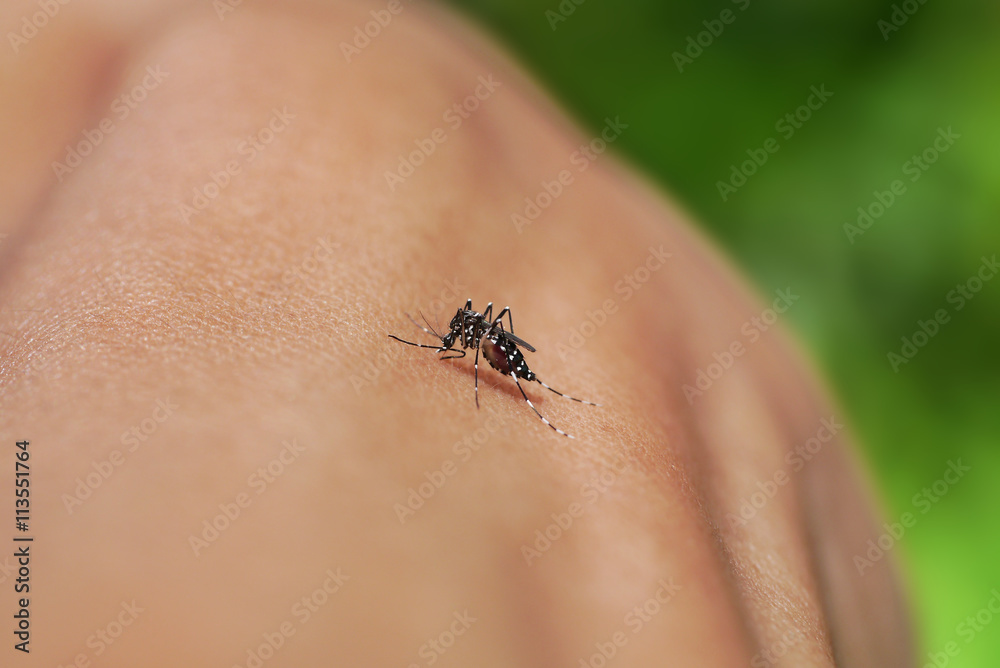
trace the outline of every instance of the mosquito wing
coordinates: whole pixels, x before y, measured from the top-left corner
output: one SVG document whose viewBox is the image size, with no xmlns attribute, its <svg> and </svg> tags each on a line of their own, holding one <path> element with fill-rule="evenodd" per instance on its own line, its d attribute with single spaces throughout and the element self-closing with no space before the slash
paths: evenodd
<svg viewBox="0 0 1000 668">
<path fill-rule="evenodd" d="M 530 352 L 536 352 L 536 350 L 533 346 L 522 339 L 511 333 L 505 331 L 504 335 L 516 344 L 521 347 Z"/>
</svg>

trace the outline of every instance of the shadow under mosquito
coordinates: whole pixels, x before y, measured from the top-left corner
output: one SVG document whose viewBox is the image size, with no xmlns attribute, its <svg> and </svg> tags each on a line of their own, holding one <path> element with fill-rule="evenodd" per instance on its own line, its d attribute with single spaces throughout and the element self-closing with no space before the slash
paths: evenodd
<svg viewBox="0 0 1000 668">
<path fill-rule="evenodd" d="M 511 376 L 506 376 L 493 369 L 481 359 L 479 370 L 479 399 L 481 407 L 485 398 L 488 402 L 486 390 L 502 392 L 523 403 L 524 399 Z M 446 360 L 442 363 L 451 366 L 468 378 L 468 391 L 470 403 L 475 407 L 475 368 L 473 363 L 464 363 L 465 359 L 458 360 Z M 521 380 L 521 385 L 528 397 L 537 406 L 545 405 L 549 398 L 533 390 L 537 387 L 544 390 L 537 383 Z"/>
</svg>

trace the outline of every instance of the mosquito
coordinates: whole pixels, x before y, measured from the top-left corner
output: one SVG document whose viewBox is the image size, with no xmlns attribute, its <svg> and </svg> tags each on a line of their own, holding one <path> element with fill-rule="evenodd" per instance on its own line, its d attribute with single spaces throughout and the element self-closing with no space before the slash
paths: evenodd
<svg viewBox="0 0 1000 668">
<path fill-rule="evenodd" d="M 412 316 L 406 314 L 413 324 L 428 334 L 440 340 L 440 345 L 428 345 L 411 342 L 389 333 L 390 338 L 411 346 L 433 349 L 442 354 L 440 360 L 465 358 L 467 348 L 475 348 L 475 397 L 477 409 L 479 405 L 478 390 L 478 364 L 480 351 L 491 366 L 502 374 L 511 376 L 528 405 L 544 423 L 563 436 L 574 438 L 571 434 L 559 429 L 539 412 L 522 388 L 519 379 L 537 382 L 555 394 L 580 403 L 595 406 L 599 404 L 569 396 L 551 387 L 539 379 L 526 363 L 521 348 L 529 352 L 536 352 L 534 347 L 513 333 L 513 325 L 509 307 L 505 307 L 493 318 L 493 303 L 489 302 L 483 314 L 472 309 L 472 300 L 468 299 L 464 308 L 459 308 L 449 324 L 449 329 L 445 335 L 439 334 L 422 315 L 426 327 L 417 322 Z M 502 320 L 506 316 L 509 328 L 505 328 Z"/>
</svg>

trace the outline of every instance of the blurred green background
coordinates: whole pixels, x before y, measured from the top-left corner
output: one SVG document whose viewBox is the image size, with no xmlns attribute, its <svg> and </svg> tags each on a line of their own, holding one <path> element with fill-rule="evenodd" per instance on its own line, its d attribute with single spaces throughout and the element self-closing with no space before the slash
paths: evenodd
<svg viewBox="0 0 1000 668">
<path fill-rule="evenodd" d="M 495 34 L 589 130 L 598 130 L 607 115 L 631 124 L 615 147 L 665 187 L 746 270 L 762 294 L 791 285 L 802 297 L 787 319 L 814 354 L 858 433 L 893 522 L 909 511 L 919 519 L 893 549 L 909 582 L 922 666 L 954 640 L 959 655 L 938 658 L 938 666 L 1000 666 L 1000 618 L 968 624 L 1000 588 L 1000 453 L 1000 356 L 997 351 L 1000 310 L 1000 277 L 987 283 L 960 309 L 951 291 L 977 274 L 983 258 L 1000 254 L 1000 3 L 963 1 L 896 3 L 857 0 L 815 2 L 736 0 L 662 2 L 651 0 L 487 0 L 451 0 Z M 781 147 L 724 202 L 717 184 L 771 136 Z M 947 309 L 949 320 L 911 360 L 894 370 L 887 357 L 940 309 Z M 845 228 L 898 178 L 907 188 L 866 231 L 849 239 Z M 950 459 L 973 468 L 923 514 L 912 497 L 942 477 Z M 812 85 L 834 93 L 792 136 L 776 122 L 806 103 Z M 728 8 L 732 20 L 680 69 L 674 56 Z M 960 135 L 925 171 L 906 163 L 932 146 L 940 128 Z"/>
</svg>

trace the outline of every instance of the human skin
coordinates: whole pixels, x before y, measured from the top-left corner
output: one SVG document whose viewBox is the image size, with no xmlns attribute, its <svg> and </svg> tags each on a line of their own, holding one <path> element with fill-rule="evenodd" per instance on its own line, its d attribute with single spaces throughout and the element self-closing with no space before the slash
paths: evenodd
<svg viewBox="0 0 1000 668">
<path fill-rule="evenodd" d="M 3 665 L 70 665 L 79 654 L 101 666 L 241 665 L 273 633 L 293 629 L 265 666 L 463 666 L 580 666 L 618 637 L 613 666 L 903 666 L 913 664 L 909 623 L 891 554 L 860 574 L 853 561 L 881 531 L 882 519 L 844 427 L 797 471 L 801 448 L 829 420 L 845 422 L 778 325 L 751 343 L 743 328 L 774 299 L 759 300 L 673 205 L 608 153 L 580 172 L 569 157 L 595 134 L 578 130 L 495 47 L 440 8 L 410 5 L 349 63 L 339 46 L 382 5 L 351 3 L 241 5 L 220 20 L 212 9 L 169 4 L 68 6 L 15 60 L 5 53 L 4 174 L 0 271 L 0 426 L 7 472 L 13 470 L 14 440 L 30 440 L 32 483 L 32 652 L 22 656 L 5 640 Z M 601 407 L 568 402 L 533 383 L 521 383 L 540 411 L 576 439 L 559 436 L 535 417 L 510 378 L 479 364 L 479 411 L 473 400 L 473 353 L 455 362 L 391 341 L 388 333 L 431 344 L 402 314 L 419 310 L 444 325 L 469 296 L 475 308 L 511 306 L 516 332 L 539 349 L 526 359 L 544 382 Z M 50 165 L 108 116 L 115 122 L 96 150 L 59 181 Z M 574 179 L 535 221 L 518 229 L 510 218 L 567 168 Z M 439 126 L 447 137 L 411 176 L 390 188 L 385 175 Z M 746 349 L 707 391 L 689 401 L 682 389 L 736 341 Z M 134 601 L 143 610 L 101 654 L 88 639 Z M 112 102 L 147 78 L 147 65 L 169 73 L 122 119 Z M 500 85 L 455 128 L 442 114 L 474 92 L 482 76 Z M 350 578 L 305 617 L 296 603 L 324 585 L 327 569 Z M 465 612 L 476 620 L 442 654 L 428 644 Z M 225 184 L 204 210 L 183 211 L 214 176 Z M 241 498 L 245 505 L 216 537 L 204 526 Z M 79 484 L 113 457 L 122 463 L 74 501 Z M 744 522 L 731 519 L 761 489 L 775 490 Z M 261 151 L 240 144 L 269 125 L 281 128 Z M 280 455 L 286 442 L 297 446 L 270 480 L 256 472 Z M 0 600 L 8 627 L 16 603 L 6 570 Z M 411 490 L 436 481 L 420 508 L 404 513 Z M 8 27 L 35 6 L 24 2 L 3 10 Z M 660 248 L 671 256 L 648 275 L 638 270 Z M 659 592 L 664 599 L 644 618 L 631 612 Z M 0 475 L 0 498 L 12 499 L 12 474 Z M 227 180 L 217 175 L 232 161 L 240 168 Z"/>
</svg>

